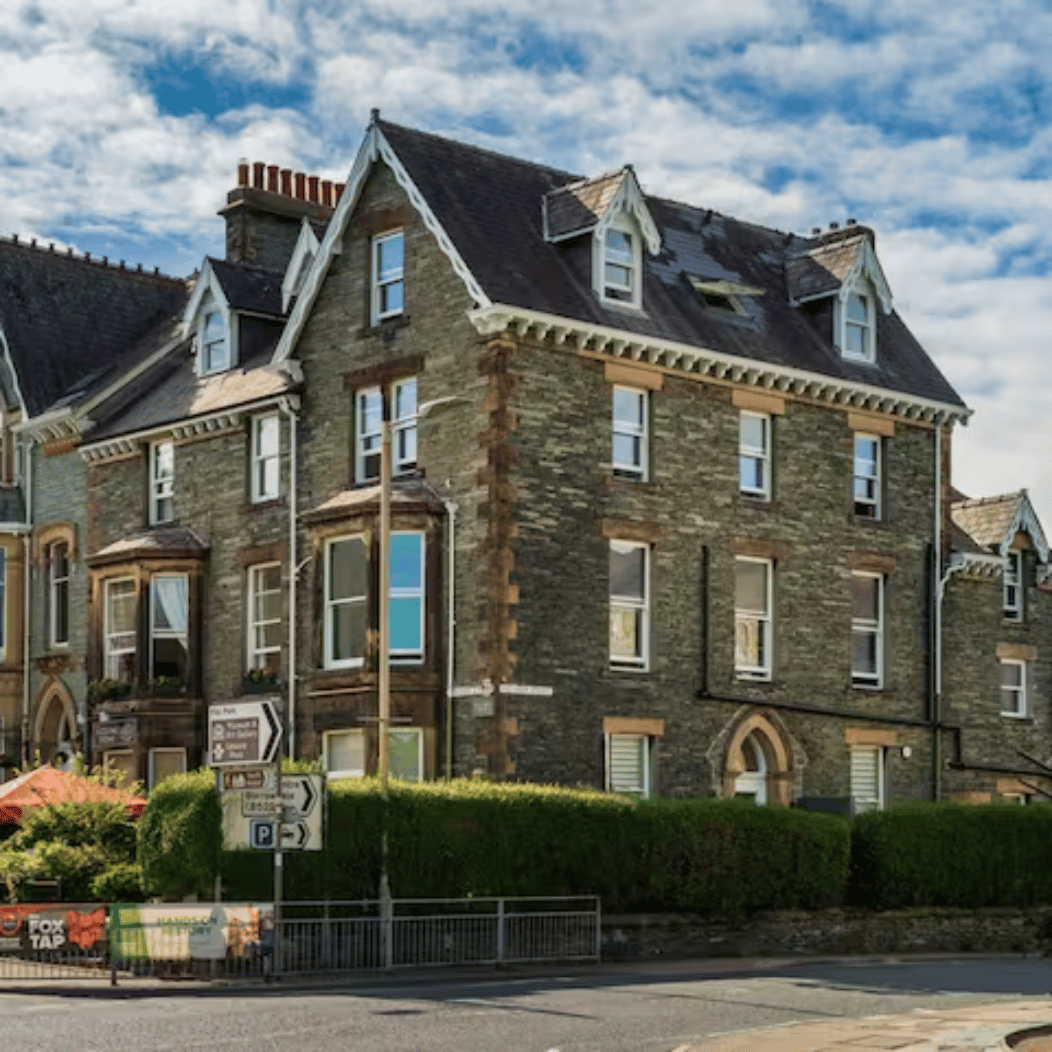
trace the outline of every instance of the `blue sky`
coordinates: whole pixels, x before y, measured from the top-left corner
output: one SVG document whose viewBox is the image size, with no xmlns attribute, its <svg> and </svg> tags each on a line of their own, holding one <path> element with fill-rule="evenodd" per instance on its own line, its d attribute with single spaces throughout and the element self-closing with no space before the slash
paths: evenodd
<svg viewBox="0 0 1052 1052">
<path fill-rule="evenodd" d="M 220 208 L 242 156 L 344 180 L 372 106 L 395 120 L 589 175 L 632 162 L 647 190 L 799 233 L 853 216 L 873 227 L 897 308 L 976 413 L 955 438 L 955 480 L 974 496 L 1027 486 L 1052 531 L 1052 390 L 1044 381 L 1052 324 L 1052 10 L 1038 0 L 957 0 L 690 0 L 574 0 L 248 0 L 9 0 L 0 9 L 0 229 L 183 275 L 223 247 Z"/>
</svg>

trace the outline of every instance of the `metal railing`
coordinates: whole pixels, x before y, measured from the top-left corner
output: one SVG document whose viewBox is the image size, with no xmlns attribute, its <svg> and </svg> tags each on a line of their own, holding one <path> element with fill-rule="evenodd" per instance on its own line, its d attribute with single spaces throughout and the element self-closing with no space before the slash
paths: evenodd
<svg viewBox="0 0 1052 1052">
<path fill-rule="evenodd" d="M 289 974 L 377 968 L 386 969 L 472 964 L 491 965 L 553 961 L 598 961 L 600 956 L 601 918 L 599 898 L 585 897 L 434 899 L 393 899 L 386 910 L 381 900 L 284 903 L 276 947 L 275 974 Z"/>
</svg>

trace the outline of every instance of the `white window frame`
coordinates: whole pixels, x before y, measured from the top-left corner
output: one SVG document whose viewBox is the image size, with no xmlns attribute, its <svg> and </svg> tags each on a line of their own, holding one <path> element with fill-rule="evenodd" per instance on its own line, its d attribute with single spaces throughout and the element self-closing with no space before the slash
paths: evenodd
<svg viewBox="0 0 1052 1052">
<path fill-rule="evenodd" d="M 404 274 L 405 244 L 404 229 L 395 229 L 373 237 L 371 244 L 371 320 L 374 325 L 385 319 L 398 316 L 404 313 L 404 299 L 405 295 Z M 401 267 L 385 275 L 381 274 L 380 265 L 382 246 L 396 240 L 401 241 L 403 263 Z M 402 285 L 401 305 L 396 309 L 382 309 L 381 305 L 384 292 L 395 285 Z"/>
<path fill-rule="evenodd" d="M 323 667 L 329 669 L 354 668 L 362 667 L 364 663 L 364 656 L 341 659 L 336 659 L 333 655 L 334 636 L 333 631 L 333 611 L 339 605 L 363 604 L 367 611 L 368 595 L 368 550 L 364 552 L 367 569 L 365 591 L 359 596 L 352 596 L 333 599 L 331 593 L 331 552 L 334 545 L 344 542 L 355 541 L 365 545 L 365 537 L 358 533 L 328 538 L 325 542 L 323 554 L 323 595 L 324 617 L 323 642 Z"/>
<path fill-rule="evenodd" d="M 65 538 L 52 541 L 47 547 L 48 627 L 48 640 L 50 648 L 64 648 L 69 646 L 70 620 L 69 594 L 71 575 L 70 543 Z M 65 576 L 58 575 L 56 556 L 60 548 L 65 550 Z M 59 638 L 59 619 L 58 614 L 61 609 L 65 614 L 65 638 Z"/>
<path fill-rule="evenodd" d="M 852 496 L 854 513 L 857 517 L 878 521 L 882 520 L 882 497 L 883 445 L 881 436 L 865 432 L 854 432 L 852 448 L 853 452 L 853 483 Z M 873 472 L 869 473 L 860 472 L 859 443 L 872 443 L 875 450 Z M 872 497 L 864 492 L 860 494 L 860 483 L 864 487 L 872 487 Z"/>
<path fill-rule="evenodd" d="M 345 778 L 361 778 L 365 776 L 367 757 L 366 753 L 368 743 L 363 729 L 357 728 L 339 728 L 323 732 L 323 766 L 328 778 L 332 779 Z M 345 735 L 355 737 L 361 741 L 362 764 L 361 768 L 351 768 L 335 770 L 330 768 L 330 758 L 331 742 L 333 738 Z"/>
<path fill-rule="evenodd" d="M 282 647 L 281 642 L 273 646 L 258 646 L 258 630 L 265 626 L 282 623 L 281 613 L 275 618 L 257 618 L 257 600 L 263 595 L 282 594 L 282 584 L 280 577 L 281 562 L 270 562 L 250 565 L 247 572 L 247 609 L 246 613 L 247 627 L 247 667 L 248 671 L 268 669 L 276 673 L 280 671 Z M 260 582 L 265 572 L 276 569 L 279 571 L 278 587 L 274 589 L 260 589 Z M 273 663 L 268 657 L 273 654 L 277 654 L 277 663 Z"/>
<path fill-rule="evenodd" d="M 186 656 L 189 673 L 190 653 L 189 643 L 191 610 L 190 605 L 190 584 L 189 575 L 184 573 L 157 573 L 150 578 L 148 591 L 149 599 L 149 636 L 148 643 L 149 675 L 151 680 L 156 678 L 154 649 L 156 641 L 170 639 L 182 642 Z M 186 606 L 185 610 L 186 626 L 185 630 L 171 629 L 159 629 L 155 623 L 155 587 L 163 580 L 182 580 L 185 585 Z"/>
<path fill-rule="evenodd" d="M 251 433 L 250 496 L 253 504 L 277 499 L 280 495 L 281 483 L 281 426 L 279 413 L 270 413 L 264 415 L 253 417 L 251 421 Z M 269 436 L 264 432 L 272 429 L 273 433 Z"/>
<path fill-rule="evenodd" d="M 607 733 L 605 737 L 605 791 L 645 798 L 650 798 L 652 787 L 652 752 L 655 739 L 650 735 Z M 634 785 L 615 784 L 614 759 L 614 752 L 618 744 L 632 742 L 638 747 L 642 760 L 641 767 Z"/>
<path fill-rule="evenodd" d="M 743 494 L 768 500 L 771 495 L 771 477 L 772 419 L 770 414 L 741 410 L 739 420 L 739 489 Z M 744 432 L 744 424 L 747 419 L 760 420 L 763 431 L 763 445 L 758 447 L 748 444 Z M 760 464 L 762 481 L 759 487 L 746 483 L 745 461 Z"/>
<path fill-rule="evenodd" d="M 155 757 L 161 754 L 173 755 L 178 754 L 182 760 L 182 771 L 172 773 L 186 773 L 187 767 L 187 749 L 180 747 L 157 747 L 149 749 L 148 756 L 148 790 L 152 791 L 156 784 Z"/>
<path fill-rule="evenodd" d="M 621 670 L 647 671 L 649 667 L 650 636 L 651 558 L 650 545 L 610 538 L 609 551 L 626 554 L 630 551 L 641 551 L 643 555 L 643 597 L 614 594 L 612 581 L 608 582 L 610 618 L 610 629 L 618 612 L 629 612 L 637 619 L 639 642 L 637 655 L 615 654 L 611 645 L 609 651 L 610 667 Z M 613 639 L 611 630 L 608 644 Z"/>
<path fill-rule="evenodd" d="M 198 375 L 203 376 L 212 375 L 229 370 L 232 363 L 232 338 L 230 316 L 219 304 L 212 300 L 202 306 L 198 336 L 199 345 L 198 358 Z M 217 319 L 217 324 L 222 330 L 219 336 L 219 328 L 209 333 L 209 319 Z"/>
<path fill-rule="evenodd" d="M 884 676 L 885 589 L 885 578 L 880 574 L 868 572 L 856 571 L 851 574 L 852 579 L 865 579 L 874 581 L 876 585 L 877 613 L 877 620 L 857 617 L 852 608 L 852 661 L 851 678 L 854 686 L 878 689 L 883 688 Z M 876 670 L 873 674 L 854 668 L 854 640 L 857 635 L 873 636 L 875 641 Z"/>
<path fill-rule="evenodd" d="M 418 783 L 425 781 L 424 760 L 424 741 L 423 728 L 417 727 L 397 727 L 388 729 L 388 754 L 390 758 L 392 736 L 402 734 L 412 734 L 416 737 L 417 777 L 403 780 Z M 401 775 L 395 775 L 392 771 L 392 777 L 401 777 Z"/>
<path fill-rule="evenodd" d="M 396 650 L 392 644 L 389 654 L 391 663 L 402 665 L 423 663 L 426 651 L 426 549 L 424 532 L 418 531 L 394 531 L 391 539 L 398 537 L 415 537 L 419 545 L 420 567 L 420 577 L 419 584 L 411 587 L 396 587 L 389 580 L 389 616 L 393 609 L 394 601 L 398 599 L 411 599 L 419 601 L 420 617 L 419 630 L 420 650 Z M 392 562 L 391 572 L 393 575 L 394 567 Z M 393 638 L 390 634 L 389 625 L 389 639 Z"/>
<path fill-rule="evenodd" d="M 1019 659 L 1002 658 L 999 662 L 999 674 L 1000 678 L 999 691 L 1002 716 L 1019 719 L 1026 718 L 1028 714 L 1028 676 L 1029 670 L 1027 661 Z M 1003 673 L 1009 667 L 1018 669 L 1019 685 L 1005 685 Z M 1006 697 L 1011 697 L 1015 699 L 1015 707 L 1007 708 L 1005 704 Z"/>
<path fill-rule="evenodd" d="M 103 584 L 104 620 L 104 668 L 105 678 L 123 682 L 131 681 L 122 679 L 120 672 L 121 658 L 128 654 L 138 657 L 138 620 L 136 613 L 140 597 L 137 580 L 133 577 L 124 576 L 106 579 Z M 111 594 L 117 585 L 130 585 L 128 592 L 132 599 L 133 606 L 132 625 L 131 629 L 132 643 L 130 647 L 113 647 L 113 638 L 115 634 L 112 624 Z M 120 635 L 129 634 L 121 631 Z"/>
<path fill-rule="evenodd" d="M 1003 615 L 1006 620 L 1018 622 L 1023 620 L 1023 590 L 1022 586 L 1023 566 L 1022 552 L 1016 549 L 1010 549 L 1006 552 L 1003 570 Z"/>
<path fill-rule="evenodd" d="M 649 390 L 622 385 L 614 385 L 611 400 L 612 437 L 611 454 L 612 467 L 615 475 L 646 481 L 648 477 L 649 447 Z M 633 397 L 639 409 L 638 420 L 630 422 L 618 420 L 616 410 L 618 393 Z M 619 436 L 638 443 L 638 457 L 630 461 L 619 461 L 616 453 Z"/>
<path fill-rule="evenodd" d="M 355 479 L 360 483 L 378 481 L 383 430 L 382 411 L 382 387 L 376 386 L 357 390 L 355 401 Z M 417 377 L 403 377 L 390 384 L 392 423 L 392 444 L 391 457 L 393 477 L 410 474 L 417 469 Z M 370 408 L 376 408 L 379 426 L 366 430 Z M 368 470 L 366 461 L 375 457 L 377 466 L 375 473 Z"/>
<path fill-rule="evenodd" d="M 150 443 L 149 449 L 149 521 L 151 525 L 159 525 L 174 522 L 175 460 L 175 448 L 172 440 L 167 439 Z M 166 447 L 170 452 L 171 470 L 165 473 L 160 470 L 159 461 Z"/>
<path fill-rule="evenodd" d="M 103 753 L 103 768 L 108 778 L 111 777 L 110 772 L 120 770 L 127 780 L 123 780 L 120 787 L 126 790 L 136 783 L 138 779 L 135 775 L 137 771 L 129 775 L 127 767 L 132 766 L 137 768 L 136 755 L 135 751 L 130 749 L 118 749 L 116 750 L 108 750 Z M 114 765 L 112 761 L 118 758 L 128 759 L 132 762 L 128 765 L 122 764 Z"/>
<path fill-rule="evenodd" d="M 876 299 L 875 292 L 868 282 L 861 280 L 845 287 L 837 300 L 837 337 L 842 357 L 847 360 L 867 364 L 874 364 L 876 357 Z M 859 297 L 864 303 L 866 318 L 861 320 L 851 317 L 851 297 Z M 848 336 L 851 331 L 861 332 L 863 351 L 859 353 L 850 350 Z"/>
<path fill-rule="evenodd" d="M 759 680 L 770 680 L 773 672 L 773 610 L 774 602 L 773 589 L 774 585 L 773 560 L 766 558 L 739 556 L 735 558 L 735 674 L 738 679 Z M 765 587 L 767 606 L 765 610 L 740 610 L 737 605 L 737 571 L 739 566 L 746 563 L 763 566 L 765 571 Z M 756 622 L 760 636 L 761 651 L 765 659 L 765 663 L 760 665 L 748 665 L 739 663 L 737 641 L 741 627 Z"/>
<path fill-rule="evenodd" d="M 849 769 L 852 809 L 854 813 L 876 810 L 885 810 L 886 755 L 884 746 L 850 745 L 850 765 Z M 861 786 L 856 781 L 856 762 L 863 754 L 868 757 L 875 766 L 876 796 L 863 795 Z"/>
<path fill-rule="evenodd" d="M 596 229 L 594 237 L 594 286 L 603 304 L 641 309 L 642 262 L 642 239 L 640 233 L 628 219 L 620 217 Z M 627 253 L 608 243 L 607 235 L 612 232 L 620 234 L 630 239 L 630 247 Z M 607 281 L 607 263 L 614 267 L 627 272 L 627 281 Z"/>
</svg>

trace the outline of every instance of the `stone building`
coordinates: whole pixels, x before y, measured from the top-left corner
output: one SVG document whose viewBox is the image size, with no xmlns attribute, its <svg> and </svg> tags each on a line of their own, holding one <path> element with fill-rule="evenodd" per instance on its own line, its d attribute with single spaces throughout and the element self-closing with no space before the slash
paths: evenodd
<svg viewBox="0 0 1052 1052">
<path fill-rule="evenodd" d="M 0 241 L 0 404 L 0 751 L 6 769 L 41 760 L 66 764 L 83 748 L 88 717 L 85 663 L 87 577 L 83 561 L 88 502 L 85 466 L 75 448 L 94 408 L 119 396 L 124 385 L 135 377 L 139 363 L 165 341 L 169 319 L 180 310 L 187 291 L 184 281 L 42 246 L 16 238 Z"/>
<path fill-rule="evenodd" d="M 82 464 L 83 663 L 92 682 L 89 754 L 148 782 L 204 760 L 205 707 L 262 690 L 282 702 L 289 751 L 344 777 L 376 772 L 380 750 L 380 444 L 387 420 L 393 467 L 388 621 L 391 682 L 390 770 L 411 780 L 457 774 L 584 785 L 637 794 L 736 795 L 764 802 L 848 811 L 935 796 L 1016 796 L 1044 792 L 1048 690 L 1044 651 L 1047 548 L 1024 497 L 996 531 L 949 486 L 952 428 L 970 412 L 895 311 L 872 231 L 851 221 L 801 238 L 644 193 L 631 166 L 590 180 L 373 118 L 345 185 L 245 163 L 225 208 L 227 257 L 206 261 L 170 337 L 123 372 L 121 394 L 96 403 L 68 444 Z M 1005 616 L 1013 586 L 1022 616 Z"/>
</svg>

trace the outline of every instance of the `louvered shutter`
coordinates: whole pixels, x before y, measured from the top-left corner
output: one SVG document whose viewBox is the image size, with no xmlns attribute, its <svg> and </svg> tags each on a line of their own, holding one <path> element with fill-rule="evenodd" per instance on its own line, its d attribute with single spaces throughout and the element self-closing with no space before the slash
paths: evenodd
<svg viewBox="0 0 1052 1052">
<path fill-rule="evenodd" d="M 609 743 L 609 787 L 611 791 L 647 796 L 647 740 L 644 736 L 611 735 Z"/>
<path fill-rule="evenodd" d="M 882 748 L 873 746 L 858 746 L 851 749 L 851 794 L 855 813 L 883 809 L 882 775 L 883 777 Z"/>
</svg>

